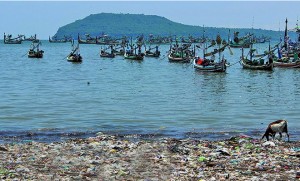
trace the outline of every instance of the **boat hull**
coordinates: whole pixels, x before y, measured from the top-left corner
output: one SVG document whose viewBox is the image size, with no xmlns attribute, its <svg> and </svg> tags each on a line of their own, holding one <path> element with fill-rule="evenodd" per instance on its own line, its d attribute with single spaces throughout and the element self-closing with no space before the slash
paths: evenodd
<svg viewBox="0 0 300 181">
<path fill-rule="evenodd" d="M 136 60 L 143 60 L 144 58 L 144 56 L 139 54 L 136 54 L 130 55 L 126 53 L 125 52 L 124 57 L 125 59 Z"/>
<path fill-rule="evenodd" d="M 196 59 L 193 60 L 193 65 L 195 69 L 196 70 L 204 72 L 225 72 L 226 70 L 226 63 L 223 59 L 222 61 L 218 63 L 214 63 L 202 64 L 197 63 L 198 60 Z"/>
<path fill-rule="evenodd" d="M 274 64 L 273 63 L 267 64 L 260 64 L 254 65 L 256 64 L 251 64 L 250 65 L 249 60 L 245 59 L 243 59 L 242 58 L 241 63 L 244 69 L 260 70 L 273 71 Z"/>
<path fill-rule="evenodd" d="M 84 40 L 80 39 L 79 33 L 78 35 L 78 43 L 81 44 L 96 44 L 96 39 L 98 38 L 92 38 Z"/>
<path fill-rule="evenodd" d="M 161 54 L 151 53 L 146 53 L 145 56 L 148 57 L 159 57 L 160 55 Z"/>
<path fill-rule="evenodd" d="M 21 40 L 13 41 L 6 41 L 5 39 L 4 44 L 21 44 L 23 42 Z"/>
<path fill-rule="evenodd" d="M 43 58 L 43 55 L 44 51 L 41 51 L 37 52 L 28 52 L 28 58 Z"/>
<path fill-rule="evenodd" d="M 145 54 L 146 57 L 159 57 L 160 55 L 160 51 L 150 52 L 152 51 L 146 51 Z"/>
<path fill-rule="evenodd" d="M 169 53 L 168 58 L 169 62 L 173 62 L 186 63 L 190 63 L 190 58 L 188 57 L 175 57 L 170 54 Z"/>
<path fill-rule="evenodd" d="M 65 43 L 69 41 L 65 40 L 50 40 L 49 38 L 49 42 L 52 43 Z M 70 40 L 69 42 L 71 42 Z"/>
<path fill-rule="evenodd" d="M 67 61 L 72 62 L 78 63 L 82 62 L 82 57 L 80 56 L 68 56 L 67 59 Z"/>
<path fill-rule="evenodd" d="M 300 68 L 300 61 L 292 62 L 281 62 L 275 61 L 274 63 L 274 67 L 283 68 Z"/>
<path fill-rule="evenodd" d="M 114 58 L 115 56 L 115 54 L 111 54 L 103 53 L 105 54 L 100 54 L 100 57 L 105 58 Z"/>
<path fill-rule="evenodd" d="M 250 44 L 249 43 L 241 44 L 231 43 L 228 45 L 232 48 L 250 48 Z"/>
</svg>

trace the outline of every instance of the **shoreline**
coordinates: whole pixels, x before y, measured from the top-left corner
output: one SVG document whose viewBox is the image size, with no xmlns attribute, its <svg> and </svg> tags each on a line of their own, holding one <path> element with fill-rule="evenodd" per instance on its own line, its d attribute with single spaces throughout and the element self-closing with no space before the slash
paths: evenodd
<svg viewBox="0 0 300 181">
<path fill-rule="evenodd" d="M 227 139 L 215 141 L 211 141 L 196 139 L 186 139 L 164 138 L 152 140 L 133 140 L 127 137 L 122 138 L 120 137 L 98 133 L 96 137 L 70 139 L 62 142 L 45 143 L 32 141 L 24 143 L 10 143 L 0 144 L 1 161 L 0 166 L 0 179 L 5 180 L 15 179 L 22 180 L 49 180 L 60 179 L 64 180 L 68 179 L 77 180 L 227 180 L 295 180 L 300 179 L 300 141 L 294 141 L 288 142 L 276 140 L 277 139 L 268 141 L 255 139 L 245 135 L 240 135 Z"/>
<path fill-rule="evenodd" d="M 241 135 L 247 135 L 255 139 L 260 139 L 265 132 L 257 129 L 249 130 L 195 130 L 183 132 L 175 133 L 169 130 L 161 130 L 157 131 L 153 130 L 148 131 L 140 130 L 130 130 L 132 131 L 124 130 L 100 130 L 101 133 L 108 135 L 117 137 L 118 139 L 139 140 L 152 140 L 154 141 L 165 138 L 184 139 L 197 139 L 211 141 L 219 141 L 229 139 L 236 136 Z M 13 143 L 25 143 L 34 141 L 37 142 L 49 143 L 56 142 L 63 142 L 74 139 L 86 139 L 90 137 L 94 137 L 100 131 L 77 130 L 79 131 L 71 130 L 47 129 L 42 129 L 40 130 L 35 130 L 13 131 L 0 131 L 0 144 Z M 290 141 L 298 141 L 300 137 L 300 132 L 298 131 L 288 130 L 291 136 Z M 286 140 L 286 135 L 284 134 L 282 139 Z"/>
</svg>

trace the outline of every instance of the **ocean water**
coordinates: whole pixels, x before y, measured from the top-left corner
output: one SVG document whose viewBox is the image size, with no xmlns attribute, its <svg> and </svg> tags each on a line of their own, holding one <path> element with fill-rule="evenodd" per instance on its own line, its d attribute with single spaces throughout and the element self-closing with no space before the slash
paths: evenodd
<svg viewBox="0 0 300 181">
<path fill-rule="evenodd" d="M 291 140 L 299 140 L 300 134 L 299 130 L 300 94 L 300 69 L 280 69 L 276 68 L 273 72 L 246 70 L 238 63 L 241 53 L 241 49 L 233 49 L 232 57 L 226 49 L 224 55 L 232 66 L 228 67 L 226 73 L 205 73 L 194 70 L 192 64 L 169 63 L 166 55 L 169 45 L 161 45 L 160 50 L 163 55 L 159 58 L 146 58 L 140 62 L 117 57 L 113 59 L 104 59 L 99 57 L 100 45 L 80 45 L 80 52 L 83 57 L 83 62 L 79 64 L 70 63 L 65 58 L 71 50 L 71 43 L 50 43 L 44 40 L 40 48 L 45 51 L 43 59 L 29 59 L 26 54 L 30 46 L 30 42 L 24 42 L 20 45 L 5 45 L 1 40 L 0 49 L 0 142 L 35 140 L 48 142 L 65 140 L 70 138 L 94 136 L 98 132 L 126 136 L 131 135 L 148 138 L 166 137 L 206 139 L 211 140 L 228 138 L 235 135 L 244 134 L 257 138 L 261 137 L 269 123 L 278 119 L 287 119 Z M 268 47 L 268 43 L 255 45 L 259 52 Z"/>
</svg>

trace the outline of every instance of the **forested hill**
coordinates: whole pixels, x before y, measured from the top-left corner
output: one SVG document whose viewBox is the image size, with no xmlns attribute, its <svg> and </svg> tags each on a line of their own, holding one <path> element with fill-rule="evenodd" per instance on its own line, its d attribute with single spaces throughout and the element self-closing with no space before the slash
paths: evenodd
<svg viewBox="0 0 300 181">
<path fill-rule="evenodd" d="M 187 36 L 191 35 L 196 36 L 203 36 L 203 26 L 196 26 L 186 25 L 179 23 L 174 22 L 162 17 L 154 15 L 132 14 L 122 14 L 102 13 L 99 14 L 94 14 L 90 15 L 85 18 L 66 25 L 59 28 L 56 34 L 57 38 L 61 38 L 65 35 L 70 35 L 77 40 L 78 33 L 82 36 L 85 34 L 89 34 L 92 36 L 98 36 L 103 33 L 107 34 L 111 36 L 115 36 L 119 37 L 124 35 L 127 36 L 135 36 L 143 34 L 143 35 L 148 36 L 149 34 L 166 36 L 171 35 Z M 239 31 L 241 37 L 247 33 L 253 33 L 257 36 L 265 35 L 266 36 L 272 37 L 272 39 L 279 39 L 278 35 L 282 36 L 284 34 L 277 31 L 257 29 L 245 28 L 234 29 L 230 29 L 232 37 L 233 31 Z M 205 31 L 205 36 L 213 38 L 218 32 L 224 38 L 228 36 L 229 28 L 209 27 L 204 27 Z M 203 22 L 200 24 L 204 24 L 207 22 Z"/>
</svg>

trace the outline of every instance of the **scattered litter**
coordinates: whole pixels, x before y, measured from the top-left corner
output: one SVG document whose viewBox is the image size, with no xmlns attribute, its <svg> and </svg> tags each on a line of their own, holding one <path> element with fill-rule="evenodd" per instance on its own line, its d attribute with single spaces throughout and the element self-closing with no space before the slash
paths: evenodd
<svg viewBox="0 0 300 181">
<path fill-rule="evenodd" d="M 287 142 L 276 140 L 264 142 L 250 137 L 246 135 L 240 135 L 227 140 L 217 141 L 212 141 L 168 138 L 156 140 L 145 140 L 135 139 L 131 141 L 132 136 L 122 137 L 107 135 L 100 132 L 94 137 L 83 139 L 74 139 L 63 142 L 48 143 L 30 142 L 24 142 L 17 144 L 4 144 L 0 145 L 0 179 L 5 180 L 122 180 L 230 180 L 293 180 L 300 178 L 300 173 L 299 169 L 300 161 L 300 142 Z"/>
</svg>

